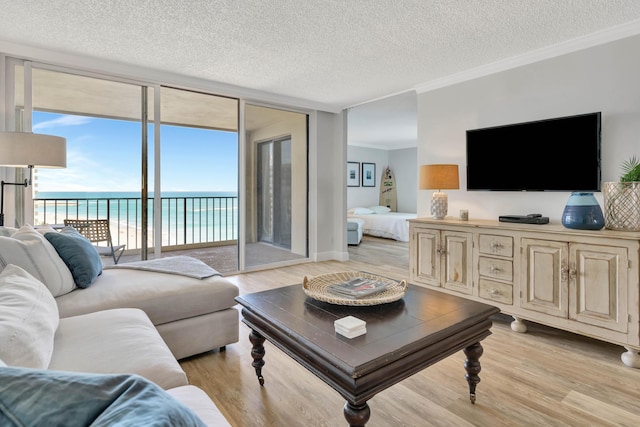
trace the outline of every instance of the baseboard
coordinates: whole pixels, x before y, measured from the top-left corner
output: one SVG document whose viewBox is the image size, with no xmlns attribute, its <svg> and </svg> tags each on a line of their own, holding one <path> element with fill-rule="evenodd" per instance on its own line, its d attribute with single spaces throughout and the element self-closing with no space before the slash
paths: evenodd
<svg viewBox="0 0 640 427">
<path fill-rule="evenodd" d="M 348 251 L 341 252 L 333 251 L 328 252 L 317 253 L 313 261 L 318 262 L 326 261 L 335 260 L 343 262 L 349 260 L 349 255 Z"/>
</svg>

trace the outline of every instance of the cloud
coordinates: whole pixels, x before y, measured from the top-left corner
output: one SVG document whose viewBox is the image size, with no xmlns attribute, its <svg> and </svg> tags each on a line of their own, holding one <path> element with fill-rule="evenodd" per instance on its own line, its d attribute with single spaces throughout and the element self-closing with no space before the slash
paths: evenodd
<svg viewBox="0 0 640 427">
<path fill-rule="evenodd" d="M 92 119 L 88 117 L 75 116 L 69 115 L 65 115 L 58 118 L 46 121 L 41 122 L 33 126 L 33 131 L 52 128 L 83 125 L 89 123 Z"/>
</svg>

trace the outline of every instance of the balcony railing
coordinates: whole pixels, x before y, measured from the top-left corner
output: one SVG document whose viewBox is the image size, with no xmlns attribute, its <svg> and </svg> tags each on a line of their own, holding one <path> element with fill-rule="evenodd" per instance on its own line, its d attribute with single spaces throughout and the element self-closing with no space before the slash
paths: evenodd
<svg viewBox="0 0 640 427">
<path fill-rule="evenodd" d="M 162 248 L 176 248 L 200 246 L 212 246 L 218 244 L 232 243 L 237 240 L 238 232 L 237 213 L 237 196 L 199 196 L 195 197 L 160 197 Z M 128 249 L 141 249 L 142 198 L 34 198 L 34 224 L 63 224 L 65 219 L 109 219 L 112 238 L 115 244 L 126 244 Z M 154 247 L 154 198 L 148 198 L 148 229 L 149 247 Z"/>
</svg>

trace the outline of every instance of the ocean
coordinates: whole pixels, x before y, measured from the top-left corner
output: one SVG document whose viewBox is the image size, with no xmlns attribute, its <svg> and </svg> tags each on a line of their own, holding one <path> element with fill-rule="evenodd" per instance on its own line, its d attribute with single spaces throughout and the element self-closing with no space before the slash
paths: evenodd
<svg viewBox="0 0 640 427">
<path fill-rule="evenodd" d="M 141 192 L 53 192 L 44 192 L 36 191 L 35 198 L 44 199 L 54 199 L 102 198 L 140 198 Z M 161 197 L 237 197 L 237 192 L 207 192 L 197 191 L 193 192 L 185 191 L 177 191 L 173 192 L 165 192 L 161 193 Z M 149 197 L 153 197 L 154 193 L 149 191 Z"/>
<path fill-rule="evenodd" d="M 197 243 L 237 240 L 238 212 L 237 192 L 163 192 L 161 196 L 161 209 L 163 246 Z M 94 219 L 110 219 L 113 238 L 117 240 L 126 239 L 128 248 L 139 245 L 142 207 L 140 192 L 37 192 L 34 197 L 35 224 L 62 224 L 65 218 Z M 153 236 L 153 193 L 149 193 L 149 233 Z"/>
</svg>

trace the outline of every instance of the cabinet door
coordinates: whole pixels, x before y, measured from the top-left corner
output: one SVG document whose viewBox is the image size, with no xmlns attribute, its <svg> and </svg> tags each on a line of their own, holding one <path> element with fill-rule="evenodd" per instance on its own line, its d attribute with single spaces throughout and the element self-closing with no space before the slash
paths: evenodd
<svg viewBox="0 0 640 427">
<path fill-rule="evenodd" d="M 590 324 L 622 332 L 627 332 L 628 321 L 627 298 L 627 249 L 622 247 L 599 246 L 583 244 L 571 244 L 569 253 L 570 317 L 582 323 Z"/>
<path fill-rule="evenodd" d="M 521 243 L 521 304 L 523 308 L 564 318 L 568 318 L 568 243 L 522 238 Z"/>
<path fill-rule="evenodd" d="M 466 294 L 472 294 L 473 289 L 472 270 L 472 249 L 473 241 L 471 233 L 465 233 L 449 231 L 442 231 L 442 245 L 440 251 L 441 258 L 443 263 L 444 275 L 443 287 Z"/>
<path fill-rule="evenodd" d="M 441 269 L 439 253 L 440 247 L 440 231 L 429 229 L 414 228 L 411 237 L 411 242 L 414 254 L 411 258 L 412 267 L 411 265 L 412 280 L 416 282 L 433 286 L 440 287 L 441 277 Z"/>
</svg>

